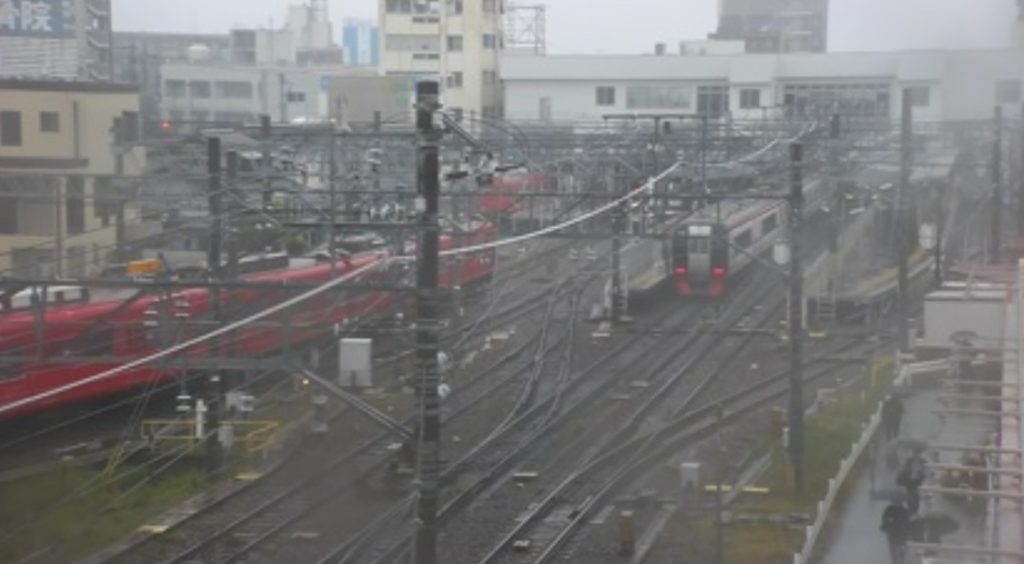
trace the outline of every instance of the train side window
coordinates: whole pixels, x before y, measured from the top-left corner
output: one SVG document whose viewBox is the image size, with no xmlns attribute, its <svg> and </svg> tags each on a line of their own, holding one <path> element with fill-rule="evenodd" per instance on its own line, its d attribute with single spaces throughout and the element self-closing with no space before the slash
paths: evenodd
<svg viewBox="0 0 1024 564">
<path fill-rule="evenodd" d="M 16 380 L 23 377 L 26 367 L 25 363 L 17 359 L 0 359 L 0 382 Z"/>
<path fill-rule="evenodd" d="M 67 356 L 101 356 L 114 354 L 115 329 L 111 328 L 107 328 L 94 331 L 89 334 L 70 339 L 62 346 L 62 353 Z"/>
<path fill-rule="evenodd" d="M 778 227 L 778 215 L 773 214 L 764 219 L 762 229 L 762 233 L 768 233 L 774 230 Z"/>
<path fill-rule="evenodd" d="M 733 243 L 737 246 L 744 249 L 750 247 L 752 244 L 753 239 L 751 230 L 748 230 L 738 236 L 734 239 Z"/>
</svg>

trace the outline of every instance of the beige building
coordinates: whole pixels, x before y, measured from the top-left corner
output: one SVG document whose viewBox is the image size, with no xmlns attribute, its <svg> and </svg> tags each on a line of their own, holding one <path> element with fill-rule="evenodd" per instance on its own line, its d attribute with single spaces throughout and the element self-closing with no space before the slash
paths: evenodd
<svg viewBox="0 0 1024 564">
<path fill-rule="evenodd" d="M 68 277 L 95 274 L 106 265 L 119 237 L 119 215 L 125 219 L 121 226 L 137 221 L 139 215 L 136 205 L 123 203 L 125 196 L 118 191 L 117 175 L 140 175 L 146 164 L 144 149 L 136 147 L 139 134 L 139 96 L 137 87 L 104 83 L 0 80 L 0 274 L 21 277 L 61 276 Z"/>
<path fill-rule="evenodd" d="M 503 114 L 500 83 L 499 53 L 503 46 L 502 16 L 504 9 L 504 0 L 379 0 L 381 69 L 389 76 L 433 77 L 441 80 L 444 107 L 455 116 L 467 119 L 472 127 L 478 118 L 491 119 L 500 118 Z"/>
</svg>

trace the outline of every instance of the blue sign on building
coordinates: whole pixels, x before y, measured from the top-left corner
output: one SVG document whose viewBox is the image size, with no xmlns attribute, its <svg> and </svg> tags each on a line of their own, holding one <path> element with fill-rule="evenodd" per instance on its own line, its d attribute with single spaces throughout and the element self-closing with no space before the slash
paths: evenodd
<svg viewBox="0 0 1024 564">
<path fill-rule="evenodd" d="M 11 36 L 71 37 L 75 35 L 75 10 L 73 0 L 0 0 L 0 35 Z"/>
</svg>

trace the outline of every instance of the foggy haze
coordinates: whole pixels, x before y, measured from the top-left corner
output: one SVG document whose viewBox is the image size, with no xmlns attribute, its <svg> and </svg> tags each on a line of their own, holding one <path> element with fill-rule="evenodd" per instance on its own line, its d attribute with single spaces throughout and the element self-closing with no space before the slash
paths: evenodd
<svg viewBox="0 0 1024 564">
<path fill-rule="evenodd" d="M 1003 47 L 1009 42 L 1009 26 L 1016 14 L 1015 0 L 831 0 L 829 51 Z M 548 7 L 547 36 L 550 53 L 640 53 L 652 51 L 655 42 L 665 42 L 672 46 L 682 39 L 702 38 L 714 30 L 717 18 L 717 0 L 636 0 L 608 2 L 589 0 L 551 0 L 545 3 Z M 115 30 L 165 31 L 223 33 L 233 27 L 263 27 L 282 23 L 289 0 L 176 0 L 169 2 L 158 0 L 113 0 Z M 345 17 L 377 19 L 377 0 L 331 0 L 331 16 L 337 27 Z"/>
</svg>

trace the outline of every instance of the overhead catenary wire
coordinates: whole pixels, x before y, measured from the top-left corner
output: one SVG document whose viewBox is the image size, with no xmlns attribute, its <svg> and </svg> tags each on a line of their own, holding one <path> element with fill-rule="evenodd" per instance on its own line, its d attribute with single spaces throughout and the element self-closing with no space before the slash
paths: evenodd
<svg viewBox="0 0 1024 564">
<path fill-rule="evenodd" d="M 159 352 L 146 356 L 86 378 L 59 386 L 19 400 L 0 406 L 1 414 L 107 379 L 189 349 L 280 312 L 342 285 L 358 276 L 379 268 L 400 262 L 411 262 L 414 258 L 406 256 L 390 256 L 361 267 L 299 295 L 244 318 Z M 439 254 L 444 257 L 482 252 L 505 246 L 515 245 L 567 229 L 610 211 L 640 195 L 651 192 L 655 184 L 663 180 L 680 169 L 683 163 L 677 162 L 619 198 L 570 220 L 529 233 L 497 241 L 443 251 Z M 801 132 L 794 139 L 801 137 L 805 132 Z"/>
</svg>

